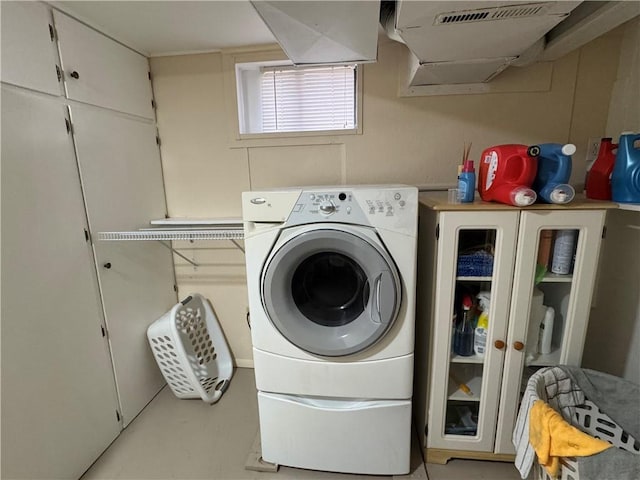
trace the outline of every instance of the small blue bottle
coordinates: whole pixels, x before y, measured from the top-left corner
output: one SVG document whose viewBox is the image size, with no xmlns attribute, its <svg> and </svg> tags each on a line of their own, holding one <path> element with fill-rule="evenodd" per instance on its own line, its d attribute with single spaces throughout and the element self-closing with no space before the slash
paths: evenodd
<svg viewBox="0 0 640 480">
<path fill-rule="evenodd" d="M 471 203 L 474 201 L 475 191 L 475 182 L 476 184 L 474 164 L 472 160 L 465 160 L 462 171 L 459 176 L 458 182 L 459 198 L 462 203 Z"/>
</svg>

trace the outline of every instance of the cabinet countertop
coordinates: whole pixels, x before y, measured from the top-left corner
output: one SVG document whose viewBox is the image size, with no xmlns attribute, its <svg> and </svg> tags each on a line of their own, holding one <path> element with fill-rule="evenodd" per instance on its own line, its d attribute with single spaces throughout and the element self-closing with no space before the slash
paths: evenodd
<svg viewBox="0 0 640 480">
<path fill-rule="evenodd" d="M 423 205 L 434 210 L 441 211 L 460 211 L 505 210 L 509 211 L 516 210 L 591 210 L 612 209 L 619 208 L 617 203 L 606 201 L 587 199 L 583 194 L 578 194 L 571 203 L 564 205 L 537 203 L 527 207 L 517 207 L 495 202 L 485 202 L 481 200 L 477 194 L 473 203 L 465 203 L 453 204 L 448 202 L 448 192 L 424 192 L 419 194 L 419 202 Z"/>
</svg>

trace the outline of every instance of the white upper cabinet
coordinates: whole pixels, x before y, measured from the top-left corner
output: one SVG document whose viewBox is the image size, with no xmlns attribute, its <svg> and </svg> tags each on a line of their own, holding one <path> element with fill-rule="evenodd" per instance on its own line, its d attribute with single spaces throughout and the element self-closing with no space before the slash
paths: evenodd
<svg viewBox="0 0 640 480">
<path fill-rule="evenodd" d="M 93 232 L 134 229 L 148 227 L 150 219 L 165 217 L 166 209 L 161 164 L 158 146 L 156 142 L 156 127 L 151 123 L 146 121 L 83 105 L 75 105 L 70 108 L 79 167 L 86 199 L 89 224 Z"/>
<path fill-rule="evenodd" d="M 56 69 L 57 65 L 57 56 L 51 12 L 46 5 L 38 2 L 1 2 L 1 38 L 2 48 L 0 78 L 4 82 L 20 86 L 58 96 L 62 94 L 61 85 L 58 80 Z"/>
<path fill-rule="evenodd" d="M 67 97 L 70 99 L 148 118 L 154 118 L 151 83 L 149 77 L 148 60 L 141 55 L 67 16 L 54 10 L 55 27 L 57 32 Z"/>
</svg>

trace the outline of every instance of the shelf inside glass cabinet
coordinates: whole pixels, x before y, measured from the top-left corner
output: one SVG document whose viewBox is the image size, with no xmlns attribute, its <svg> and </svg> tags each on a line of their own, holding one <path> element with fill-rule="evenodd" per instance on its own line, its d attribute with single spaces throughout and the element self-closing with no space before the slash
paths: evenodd
<svg viewBox="0 0 640 480">
<path fill-rule="evenodd" d="M 458 355 L 452 352 L 450 361 L 453 363 L 461 363 L 484 364 L 484 357 L 476 355 L 475 354 L 470 356 L 464 356 Z"/>
<path fill-rule="evenodd" d="M 471 393 L 465 393 L 456 382 L 450 381 L 448 387 L 448 399 L 450 400 L 479 402 L 481 394 L 482 380 L 482 376 L 478 376 L 463 380 L 465 385 L 467 386 Z"/>
<path fill-rule="evenodd" d="M 559 274 L 555 274 L 549 272 L 542 278 L 541 283 L 568 283 L 572 282 L 573 278 L 573 274 L 565 274 L 567 275 Z"/>
<path fill-rule="evenodd" d="M 560 364 L 561 348 L 559 347 L 554 347 L 551 353 L 545 355 L 540 353 L 535 359 L 528 361 L 527 359 L 525 362 L 525 366 L 535 366 L 539 367 L 546 366 L 554 366 Z"/>
</svg>

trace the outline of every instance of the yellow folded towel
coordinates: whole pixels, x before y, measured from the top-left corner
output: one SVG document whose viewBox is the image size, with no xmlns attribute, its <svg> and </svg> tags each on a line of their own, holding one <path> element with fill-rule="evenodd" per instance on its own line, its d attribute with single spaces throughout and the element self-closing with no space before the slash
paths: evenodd
<svg viewBox="0 0 640 480">
<path fill-rule="evenodd" d="M 558 476 L 560 465 L 560 457 L 589 456 L 600 452 L 612 446 L 608 442 L 592 437 L 567 423 L 560 414 L 541 400 L 536 400 L 533 405 L 530 412 L 530 423 L 529 440 L 535 451 L 539 461 L 553 479 Z"/>
</svg>

